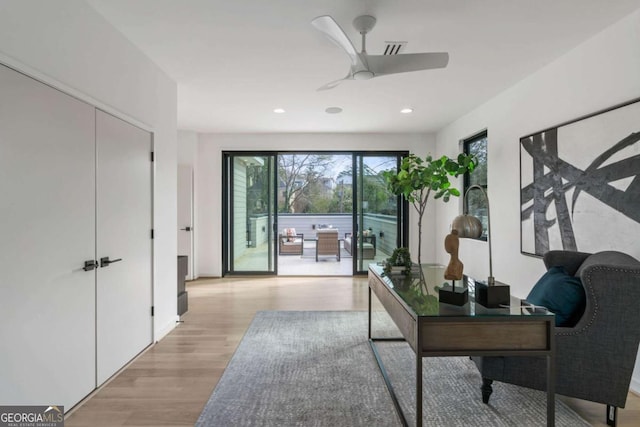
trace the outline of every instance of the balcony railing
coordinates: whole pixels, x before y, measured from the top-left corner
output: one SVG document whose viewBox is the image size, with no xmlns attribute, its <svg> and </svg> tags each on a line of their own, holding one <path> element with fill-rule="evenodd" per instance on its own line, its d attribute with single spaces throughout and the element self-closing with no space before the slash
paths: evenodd
<svg viewBox="0 0 640 427">
<path fill-rule="evenodd" d="M 295 228 L 297 233 L 303 233 L 306 240 L 315 238 L 316 229 L 322 226 L 328 226 L 338 229 L 341 239 L 347 233 L 353 233 L 353 214 L 292 214 L 280 213 L 278 217 L 278 233 L 282 233 L 285 228 Z M 363 228 L 376 235 L 377 249 L 389 255 L 397 246 L 397 224 L 395 216 L 368 213 L 363 215 Z M 266 215 L 250 218 L 248 234 L 248 247 L 266 243 L 268 222 Z"/>
</svg>

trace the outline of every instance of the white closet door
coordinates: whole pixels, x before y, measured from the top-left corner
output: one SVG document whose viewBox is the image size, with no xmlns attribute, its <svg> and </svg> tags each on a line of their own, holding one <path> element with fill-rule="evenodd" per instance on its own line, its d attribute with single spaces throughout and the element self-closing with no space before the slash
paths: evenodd
<svg viewBox="0 0 640 427">
<path fill-rule="evenodd" d="M 98 271 L 97 294 L 97 383 L 101 384 L 152 342 L 152 320 L 151 316 L 152 294 L 152 241 L 150 236 L 152 224 L 151 190 L 152 164 L 150 160 L 151 144 L 151 134 L 106 113 L 96 109 L 97 243 L 97 259 L 122 260 L 108 264 L 102 263 Z"/>
<path fill-rule="evenodd" d="M 69 409 L 95 388 L 95 271 L 83 271 L 84 260 L 94 260 L 95 246 L 94 108 L 8 68 L 0 66 L 0 314 L 0 404 L 57 404 Z"/>
<path fill-rule="evenodd" d="M 177 192 L 177 199 L 178 207 L 177 211 L 178 225 L 178 234 L 177 238 L 178 250 L 178 255 L 186 255 L 188 258 L 187 280 L 193 280 L 193 274 L 194 257 L 193 226 L 193 167 L 186 165 L 178 165 Z"/>
</svg>

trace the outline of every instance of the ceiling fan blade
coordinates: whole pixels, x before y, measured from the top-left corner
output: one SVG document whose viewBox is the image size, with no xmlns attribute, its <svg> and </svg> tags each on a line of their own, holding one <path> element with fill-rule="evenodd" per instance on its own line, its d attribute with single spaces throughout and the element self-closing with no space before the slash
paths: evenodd
<svg viewBox="0 0 640 427">
<path fill-rule="evenodd" d="M 432 69 L 443 68 L 447 66 L 449 59 L 449 54 L 445 52 L 433 52 L 431 53 L 422 53 L 389 55 L 367 55 L 366 59 L 370 70 L 377 76 Z"/>
<path fill-rule="evenodd" d="M 350 74 L 345 77 L 325 84 L 317 89 L 317 91 L 322 91 L 332 89 L 339 85 L 342 81 L 348 80 L 352 80 L 353 78 L 351 74 Z"/>
<path fill-rule="evenodd" d="M 358 61 L 358 54 L 354 46 L 341 28 L 331 16 L 326 15 L 320 16 L 312 20 L 311 23 L 314 27 L 325 34 L 330 40 L 343 49 L 349 56 L 353 66 L 357 65 Z"/>
</svg>

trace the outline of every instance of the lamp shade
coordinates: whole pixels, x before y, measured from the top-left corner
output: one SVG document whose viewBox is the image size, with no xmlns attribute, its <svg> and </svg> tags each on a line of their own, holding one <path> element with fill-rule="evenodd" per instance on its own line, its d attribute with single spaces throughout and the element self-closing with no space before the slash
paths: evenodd
<svg viewBox="0 0 640 427">
<path fill-rule="evenodd" d="M 483 231 L 483 227 L 481 221 L 477 217 L 467 214 L 463 214 L 465 215 L 460 215 L 454 218 L 451 227 L 453 230 L 457 230 L 459 238 L 477 238 L 481 237 Z"/>
</svg>

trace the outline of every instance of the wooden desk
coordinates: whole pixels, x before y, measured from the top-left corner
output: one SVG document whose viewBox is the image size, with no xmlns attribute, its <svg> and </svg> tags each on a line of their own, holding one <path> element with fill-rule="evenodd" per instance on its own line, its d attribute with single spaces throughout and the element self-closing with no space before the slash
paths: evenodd
<svg viewBox="0 0 640 427">
<path fill-rule="evenodd" d="M 547 426 L 555 426 L 555 370 L 554 336 L 555 318 L 553 314 L 544 310 L 532 310 L 522 307 L 520 300 L 513 298 L 510 307 L 489 309 L 475 303 L 473 291 L 470 286 L 470 301 L 461 307 L 438 302 L 436 285 L 444 283 L 444 266 L 431 265 L 425 268 L 425 284 L 421 285 L 419 279 L 412 279 L 402 275 L 386 277 L 381 266 L 370 264 L 368 275 L 368 334 L 369 342 L 403 425 L 408 425 L 375 345 L 376 341 L 406 341 L 416 355 L 416 426 L 422 426 L 423 407 L 422 357 L 461 356 L 547 356 Z M 371 303 L 373 291 L 402 334 L 401 338 L 376 338 L 371 335 Z M 404 298 L 407 288 L 416 286 L 425 286 L 429 296 L 421 305 Z"/>
</svg>

